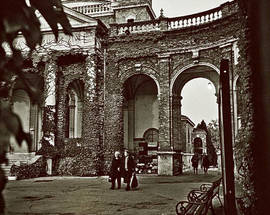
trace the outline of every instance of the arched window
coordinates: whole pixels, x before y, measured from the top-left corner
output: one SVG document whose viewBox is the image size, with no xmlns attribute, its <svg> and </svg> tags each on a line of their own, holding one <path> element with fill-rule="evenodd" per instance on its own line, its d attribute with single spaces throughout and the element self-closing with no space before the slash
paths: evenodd
<svg viewBox="0 0 270 215">
<path fill-rule="evenodd" d="M 83 99 L 83 84 L 81 81 L 77 80 L 72 82 L 69 86 L 67 90 L 67 103 L 66 101 L 67 107 L 67 125 L 66 136 L 69 138 L 80 138 L 82 135 L 82 119 Z"/>
<path fill-rule="evenodd" d="M 159 135 L 158 130 L 154 128 L 149 128 L 151 129 L 146 130 L 144 134 L 144 138 L 146 142 L 158 142 L 159 137 L 158 137 Z"/>
</svg>

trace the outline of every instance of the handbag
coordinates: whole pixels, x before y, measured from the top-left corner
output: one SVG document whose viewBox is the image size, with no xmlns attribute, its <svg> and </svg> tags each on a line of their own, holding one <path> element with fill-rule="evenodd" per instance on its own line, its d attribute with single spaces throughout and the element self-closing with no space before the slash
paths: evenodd
<svg viewBox="0 0 270 215">
<path fill-rule="evenodd" d="M 134 172 L 131 183 L 131 188 L 135 188 L 138 187 L 138 181 L 135 173 Z"/>
</svg>

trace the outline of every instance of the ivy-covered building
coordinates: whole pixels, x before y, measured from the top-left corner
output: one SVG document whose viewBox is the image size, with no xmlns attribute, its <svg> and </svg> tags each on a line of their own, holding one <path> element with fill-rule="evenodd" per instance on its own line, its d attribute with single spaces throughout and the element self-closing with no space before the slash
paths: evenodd
<svg viewBox="0 0 270 215">
<path fill-rule="evenodd" d="M 238 60 L 239 54 L 239 41 L 243 32 L 239 9 L 236 2 L 228 2 L 216 8 L 196 14 L 182 17 L 166 18 L 161 13 L 158 18 L 152 10 L 152 0 L 112 0 L 108 1 L 98 0 L 65 0 L 64 10 L 72 26 L 73 37 L 60 32 L 57 43 L 45 20 L 40 16 L 43 41 L 30 58 L 27 57 L 27 48 L 23 40 L 18 37 L 17 44 L 25 53 L 25 61 L 24 70 L 30 81 L 40 89 L 40 105 L 34 105 L 19 81 L 14 85 L 12 97 L 13 109 L 22 118 L 25 130 L 33 136 L 33 145 L 29 154 L 25 145 L 19 148 L 12 141 L 9 156 L 11 162 L 20 156 L 21 163 L 29 163 L 37 159 L 37 155 L 42 156 L 48 160 L 52 159 L 52 174 L 69 175 L 89 175 L 106 174 L 114 150 L 128 149 L 136 154 L 140 147 L 140 142 L 145 141 L 156 145 L 157 150 L 158 175 L 173 175 L 181 173 L 181 153 L 186 152 L 187 138 L 191 138 L 191 134 L 187 136 L 184 123 L 181 119 L 181 91 L 186 83 L 195 78 L 206 78 L 215 85 L 217 99 L 219 90 L 219 67 L 221 59 L 229 59 L 230 63 L 231 80 L 233 133 L 235 139 L 241 120 L 238 91 L 240 73 Z"/>
</svg>

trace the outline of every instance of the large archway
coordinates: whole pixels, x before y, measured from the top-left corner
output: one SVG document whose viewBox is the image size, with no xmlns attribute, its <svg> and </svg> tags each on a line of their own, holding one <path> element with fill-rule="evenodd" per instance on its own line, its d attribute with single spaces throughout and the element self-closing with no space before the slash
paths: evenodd
<svg viewBox="0 0 270 215">
<path fill-rule="evenodd" d="M 149 129 L 159 129 L 159 115 L 158 92 L 158 88 L 154 80 L 150 77 L 146 75 L 140 74 L 135 74 L 127 79 L 124 83 L 123 90 L 124 99 L 123 108 L 124 135 L 124 147 L 134 152 L 139 152 L 140 148 L 140 142 L 145 142 L 144 136 L 145 132 Z"/>
<path fill-rule="evenodd" d="M 172 80 L 171 90 L 172 100 L 171 126 L 172 131 L 171 134 L 171 138 L 175 151 L 179 151 L 184 152 L 187 148 L 186 138 L 183 136 L 185 132 L 183 130 L 181 120 L 182 110 L 182 91 L 185 85 L 190 81 L 197 78 L 203 78 L 207 79 L 211 82 L 215 89 L 215 93 L 216 97 L 219 87 L 219 70 L 214 65 L 206 63 L 202 63 L 198 64 L 192 64 L 185 67 L 178 71 L 175 75 Z M 196 99 L 194 97 L 194 102 Z"/>
</svg>

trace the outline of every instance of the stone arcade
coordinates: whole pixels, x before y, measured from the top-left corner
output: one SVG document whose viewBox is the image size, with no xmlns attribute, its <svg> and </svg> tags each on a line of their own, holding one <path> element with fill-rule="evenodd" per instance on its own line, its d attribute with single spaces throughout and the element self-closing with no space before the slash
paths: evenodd
<svg viewBox="0 0 270 215">
<path fill-rule="evenodd" d="M 137 154 L 140 149 L 140 142 L 148 142 L 157 149 L 158 175 L 175 175 L 181 172 L 182 159 L 181 155 L 189 147 L 187 143 L 185 129 L 181 120 L 181 92 L 186 82 L 199 77 L 206 78 L 214 84 L 217 93 L 219 88 L 219 66 L 221 59 L 229 59 L 231 75 L 232 111 L 233 126 L 235 136 L 240 125 L 241 119 L 238 115 L 237 100 L 238 73 L 237 68 L 239 35 L 242 34 L 241 25 L 238 21 L 240 14 L 236 2 L 228 2 L 215 9 L 187 16 L 174 18 L 158 17 L 153 12 L 151 0 L 117 0 L 103 1 L 99 0 L 77 1 L 67 0 L 63 2 L 65 11 L 71 23 L 74 32 L 72 37 L 60 33 L 59 40 L 56 44 L 53 35 L 45 21 L 40 17 L 42 30 L 44 35 L 43 42 L 30 59 L 25 60 L 25 72 L 31 81 L 39 86 L 42 91 L 42 106 L 33 105 L 29 97 L 23 88 L 21 83 L 17 82 L 13 91 L 13 109 L 23 118 L 24 129 L 32 134 L 34 145 L 30 153 L 26 153 L 26 147 L 18 148 L 13 142 L 14 152 L 9 154 L 10 160 L 15 162 L 16 158 L 26 162 L 34 158 L 36 153 L 41 147 L 40 141 L 43 137 L 53 145 L 63 150 L 85 147 L 98 154 L 98 158 L 104 160 L 103 165 L 107 164 L 114 150 L 121 150 L 126 147 Z M 18 38 L 17 46 L 27 53 L 27 48 L 22 39 Z"/>
</svg>

